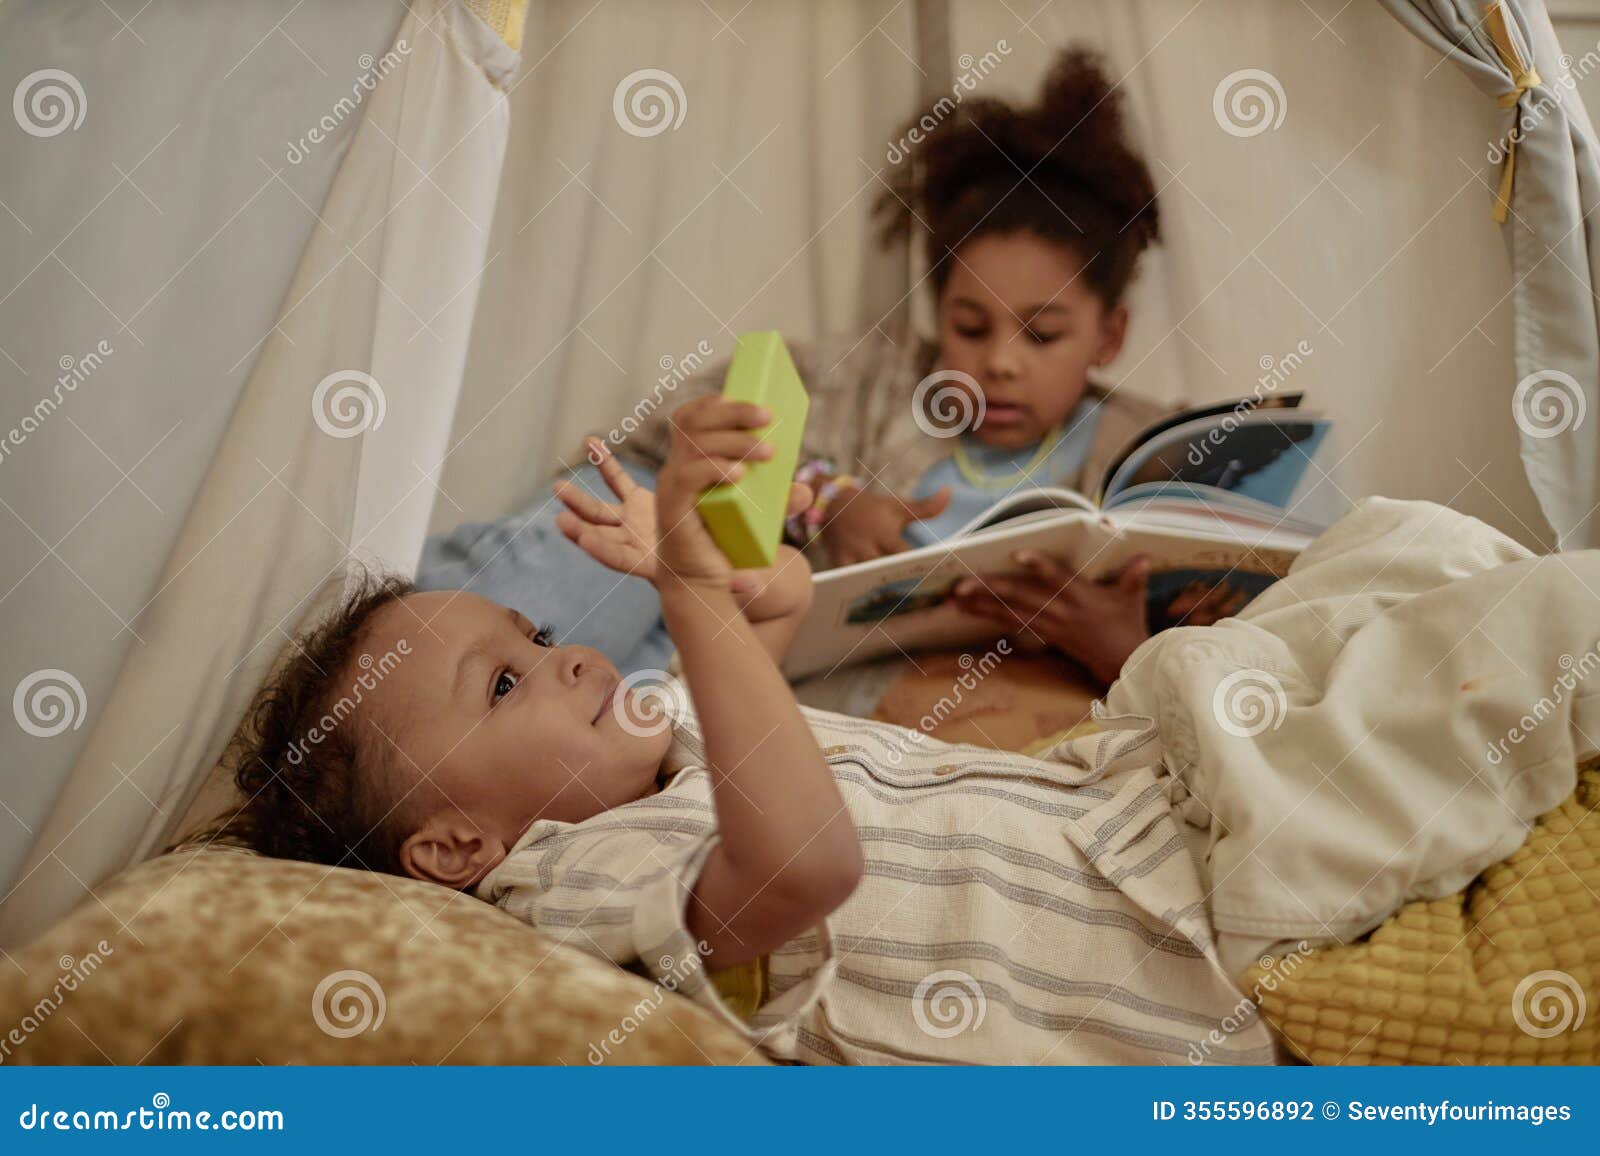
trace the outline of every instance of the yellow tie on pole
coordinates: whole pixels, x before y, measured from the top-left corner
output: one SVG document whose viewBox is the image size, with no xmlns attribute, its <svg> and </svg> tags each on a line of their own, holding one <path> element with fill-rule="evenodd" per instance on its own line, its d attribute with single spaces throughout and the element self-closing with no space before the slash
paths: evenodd
<svg viewBox="0 0 1600 1156">
<path fill-rule="evenodd" d="M 1523 94 L 1541 83 L 1541 78 L 1536 69 L 1524 61 L 1511 33 L 1509 13 L 1503 0 L 1493 0 L 1485 6 L 1485 24 L 1501 62 L 1511 75 L 1513 88 L 1498 97 L 1499 106 L 1513 110 L 1513 127 L 1509 134 L 1501 181 L 1492 210 L 1492 218 L 1498 223 L 1504 223 L 1508 217 L 1514 182 L 1516 151 L 1519 129 L 1515 111 Z"/>
</svg>

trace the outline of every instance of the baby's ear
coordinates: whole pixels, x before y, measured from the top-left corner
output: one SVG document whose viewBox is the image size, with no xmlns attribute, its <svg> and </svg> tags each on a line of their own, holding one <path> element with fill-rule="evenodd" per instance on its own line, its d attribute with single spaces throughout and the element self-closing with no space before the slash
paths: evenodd
<svg viewBox="0 0 1600 1156">
<path fill-rule="evenodd" d="M 455 890 L 465 890 L 475 885 L 506 857 L 507 849 L 503 842 L 486 831 L 460 810 L 452 807 L 434 814 L 402 844 L 398 856 L 402 869 L 411 877 L 440 884 Z"/>
</svg>

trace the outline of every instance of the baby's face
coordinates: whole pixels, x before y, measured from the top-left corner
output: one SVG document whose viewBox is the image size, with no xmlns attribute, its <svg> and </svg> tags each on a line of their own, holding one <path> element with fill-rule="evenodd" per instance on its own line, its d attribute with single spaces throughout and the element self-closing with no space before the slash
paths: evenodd
<svg viewBox="0 0 1600 1156">
<path fill-rule="evenodd" d="M 670 729 L 640 736 L 621 727 L 610 703 L 621 674 L 602 653 L 583 646 L 548 646 L 535 641 L 536 627 L 519 613 L 468 592 L 429 592 L 410 595 L 376 614 L 365 642 L 370 653 L 387 653 L 403 638 L 410 652 L 379 686 L 368 717 L 395 746 L 400 767 L 423 781 L 416 789 L 428 809 L 454 806 L 508 846 L 537 818 L 577 822 L 651 793 L 670 738 Z"/>
</svg>

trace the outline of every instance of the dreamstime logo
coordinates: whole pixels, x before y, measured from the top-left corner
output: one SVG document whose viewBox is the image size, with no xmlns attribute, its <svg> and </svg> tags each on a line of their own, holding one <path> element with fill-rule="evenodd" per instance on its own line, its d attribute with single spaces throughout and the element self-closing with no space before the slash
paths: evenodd
<svg viewBox="0 0 1600 1156">
<path fill-rule="evenodd" d="M 638 1001 L 631 1010 L 598 1044 L 591 1043 L 587 1056 L 591 1065 L 598 1065 L 610 1058 L 613 1047 L 620 1047 L 665 1000 L 668 995 L 677 991 L 684 981 L 699 972 L 703 965 L 703 957 L 710 952 L 710 944 L 702 939 L 696 945 L 696 952 L 675 959 L 671 954 L 663 955 L 657 960 L 658 972 L 662 977 L 654 986 L 651 994 Z"/>
<path fill-rule="evenodd" d="M 1541 73 L 1539 85 L 1521 96 L 1513 109 L 1513 125 L 1507 134 L 1489 145 L 1486 159 L 1495 166 L 1505 161 L 1512 148 L 1565 103 L 1567 93 L 1577 94 L 1579 83 L 1600 68 L 1600 45 L 1595 45 L 1578 58 L 1564 53 L 1557 58 L 1560 69 L 1553 78 Z"/>
<path fill-rule="evenodd" d="M 1277 129 L 1284 121 L 1287 110 L 1287 98 L 1281 83 L 1272 73 L 1258 69 L 1241 69 L 1229 74 L 1218 83 L 1213 96 L 1213 114 L 1218 125 L 1229 135 L 1246 138 Z"/>
<path fill-rule="evenodd" d="M 922 431 L 932 437 L 947 438 L 959 435 L 982 424 L 986 411 L 986 402 L 982 388 L 973 376 L 958 370 L 937 370 L 920 381 L 912 395 L 913 418 Z"/>
<path fill-rule="evenodd" d="M 686 116 L 687 98 L 681 83 L 672 73 L 648 67 L 630 73 L 619 82 L 613 94 L 613 114 L 618 125 L 628 134 L 638 137 L 652 137 L 679 127 Z"/>
<path fill-rule="evenodd" d="M 374 977 L 360 970 L 341 970 L 329 974 L 317 986 L 312 997 L 312 1016 L 319 1029 L 333 1038 L 348 1038 L 367 1032 L 375 1032 L 380 1028 L 386 1014 L 386 1001 L 382 987 Z"/>
<path fill-rule="evenodd" d="M 1274 392 L 1297 370 L 1314 350 L 1309 341 L 1301 339 L 1291 351 L 1278 358 L 1266 353 L 1259 358 L 1258 365 L 1263 371 L 1249 397 L 1242 398 L 1217 426 L 1208 431 L 1203 438 L 1191 444 L 1186 456 L 1190 464 L 1197 467 L 1203 464 L 1215 448 L 1226 443 L 1227 439 L 1241 423 L 1244 416 L 1257 410 L 1269 394 Z"/>
<path fill-rule="evenodd" d="M 922 980 L 914 990 L 912 1012 L 917 1025 L 928 1037 L 948 1039 L 970 1030 L 975 1032 L 981 1027 L 986 1015 L 986 998 L 981 984 L 969 973 L 953 969 L 934 972 Z"/>
<path fill-rule="evenodd" d="M 1281 982 L 1291 978 L 1300 965 L 1308 959 L 1313 949 L 1307 941 L 1301 939 L 1296 947 L 1286 952 L 1281 958 L 1266 954 L 1259 958 L 1262 975 L 1253 983 L 1251 992 L 1242 997 L 1206 1036 L 1191 1044 L 1187 1058 L 1192 1065 L 1198 1066 L 1210 1058 L 1214 1049 L 1224 1045 L 1230 1037 L 1257 1020 L 1264 993 L 1274 993 Z"/>
<path fill-rule="evenodd" d="M 626 732 L 637 737 L 645 737 L 658 734 L 670 727 L 674 718 L 684 716 L 690 710 L 686 693 L 681 682 L 664 671 L 648 668 L 625 675 L 614 693 L 611 711 L 619 726 Z"/>
<path fill-rule="evenodd" d="M 86 96 L 82 85 L 73 74 L 57 69 L 40 69 L 23 78 L 14 91 L 13 108 L 15 119 L 24 132 L 39 138 L 53 137 L 69 130 L 75 130 L 82 124 L 86 114 Z"/>
<path fill-rule="evenodd" d="M 370 374 L 357 370 L 343 370 L 327 375 L 317 386 L 312 397 L 312 411 L 315 422 L 324 433 L 337 438 L 348 438 L 380 427 L 386 412 L 386 397 L 380 385 Z"/>
<path fill-rule="evenodd" d="M 0 436 L 0 462 L 5 461 L 12 451 L 25 443 L 29 436 L 38 431 L 53 414 L 62 407 L 65 401 L 101 367 L 114 350 L 110 342 L 102 339 L 89 351 L 77 357 L 64 353 L 56 363 L 61 371 L 50 392 L 42 396 L 14 427 Z"/>
<path fill-rule="evenodd" d="M 950 692 L 942 696 L 930 711 L 921 716 L 915 728 L 907 728 L 902 736 L 906 743 L 919 746 L 942 722 L 954 715 L 965 700 L 967 693 L 975 691 L 980 683 L 998 667 L 1003 657 L 1011 655 L 1010 640 L 1001 638 L 994 647 L 976 660 L 970 652 L 963 652 L 956 661 L 962 672 L 953 682 Z M 904 760 L 907 750 L 902 746 L 891 746 L 884 757 L 891 766 L 899 766 Z"/>
<path fill-rule="evenodd" d="M 889 747 L 884 756 L 886 762 L 893 767 L 899 767 L 904 761 L 911 748 L 920 747 L 931 737 L 928 733 L 918 728 L 905 728 L 904 733 L 898 737 L 901 741 Z"/>
<path fill-rule="evenodd" d="M 962 53 L 956 62 L 963 72 L 955 79 L 949 95 L 942 96 L 935 102 L 915 121 L 908 126 L 904 135 L 897 142 L 891 142 L 886 151 L 886 160 L 891 164 L 898 164 L 907 158 L 915 147 L 920 144 L 963 102 L 966 93 L 974 91 L 980 81 L 988 77 L 1011 52 L 1008 42 L 1002 38 L 996 42 L 996 48 L 988 51 L 981 57 L 975 57 L 970 53 Z"/>
<path fill-rule="evenodd" d="M 1212 705 L 1215 719 L 1222 729 L 1235 737 L 1250 738 L 1281 726 L 1287 710 L 1287 699 L 1281 684 L 1274 676 L 1261 670 L 1249 669 L 1234 672 L 1220 681 L 1214 693 Z"/>
<path fill-rule="evenodd" d="M 663 372 L 649 396 L 642 397 L 616 427 L 607 434 L 605 440 L 613 446 L 620 446 L 626 438 L 639 429 L 644 422 L 662 403 L 666 396 L 674 392 L 687 379 L 702 369 L 706 360 L 714 354 L 714 348 L 709 341 L 702 339 L 689 353 L 680 358 L 664 355 L 659 359 L 658 365 Z M 586 455 L 592 464 L 599 465 L 604 456 L 594 448 L 590 448 Z"/>
<path fill-rule="evenodd" d="M 68 953 L 58 959 L 59 974 L 52 988 L 42 996 L 0 1040 L 0 1063 L 10 1058 L 15 1050 L 23 1045 L 66 1000 L 67 996 L 74 992 L 105 963 L 105 959 L 115 952 L 108 940 L 100 939 L 93 949 L 76 958 Z"/>
<path fill-rule="evenodd" d="M 1499 766 L 1510 752 L 1510 747 L 1519 746 L 1545 721 L 1557 712 L 1583 680 L 1600 668 L 1600 641 L 1576 658 L 1568 652 L 1560 655 L 1557 662 L 1563 672 L 1553 681 L 1550 692 L 1535 702 L 1501 738 L 1487 744 L 1487 758 L 1492 765 Z"/>
<path fill-rule="evenodd" d="M 1526 376 L 1517 384 L 1512 401 L 1513 419 L 1519 430 L 1529 437 L 1542 440 L 1580 428 L 1586 414 L 1586 397 L 1583 389 L 1573 376 L 1558 370 L 1541 370 Z"/>
<path fill-rule="evenodd" d="M 364 700 L 364 692 L 374 691 L 380 682 L 398 667 L 403 657 L 412 653 L 408 638 L 400 638 L 393 649 L 386 651 L 378 660 L 365 651 L 358 656 L 356 664 L 362 672 L 351 680 L 349 691 L 341 696 L 308 729 L 305 734 L 290 745 L 286 755 L 287 761 L 296 766 L 300 765 L 311 748 L 328 738 L 338 726 L 351 716 Z"/>
<path fill-rule="evenodd" d="M 1576 1031 L 1583 1026 L 1586 1010 L 1585 992 L 1572 975 L 1558 970 L 1544 970 L 1527 975 L 1517 986 L 1512 997 L 1512 1018 L 1525 1034 L 1537 1038 L 1549 1038 L 1570 1030 Z"/>
<path fill-rule="evenodd" d="M 230 1108 L 219 1112 L 173 1108 L 173 1098 L 163 1090 L 150 1096 L 150 1106 L 122 1109 L 93 1108 L 55 1109 L 49 1104 L 31 1103 L 19 1113 L 17 1123 L 22 1130 L 61 1133 L 139 1133 L 283 1132 L 286 1128 L 284 1111 L 278 1109 Z"/>
<path fill-rule="evenodd" d="M 86 713 L 86 695 L 81 682 L 68 671 L 54 668 L 36 670 L 21 680 L 15 689 L 13 697 L 13 711 L 19 726 L 30 735 L 40 738 L 51 738 L 69 729 L 77 730 L 82 724 Z"/>
<path fill-rule="evenodd" d="M 291 165 L 297 165 L 306 159 L 314 147 L 330 139 L 339 127 L 361 107 L 367 94 L 375 90 L 378 82 L 394 71 L 411 52 L 411 47 L 405 38 L 399 38 L 393 48 L 377 59 L 370 53 L 362 53 L 357 62 L 362 71 L 353 84 L 350 95 L 339 98 L 329 113 L 324 114 L 307 132 L 296 141 L 287 142 L 286 159 Z"/>
</svg>

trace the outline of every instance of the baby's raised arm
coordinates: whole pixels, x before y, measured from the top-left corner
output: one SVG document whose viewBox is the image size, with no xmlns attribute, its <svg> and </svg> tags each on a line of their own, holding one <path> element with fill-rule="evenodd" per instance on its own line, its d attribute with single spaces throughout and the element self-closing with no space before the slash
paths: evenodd
<svg viewBox="0 0 1600 1156">
<path fill-rule="evenodd" d="M 590 438 L 587 446 L 588 456 L 618 500 L 613 504 L 602 502 L 568 480 L 557 481 L 554 492 L 568 508 L 557 515 L 557 524 L 565 536 L 597 561 L 617 571 L 657 583 L 658 516 L 655 493 L 633 481 L 599 438 Z M 729 588 L 763 646 L 775 660 L 782 660 L 812 602 L 811 568 L 802 554 L 791 546 L 780 546 L 771 567 L 740 571 L 730 578 Z M 790 512 L 807 507 L 812 497 L 809 487 L 795 485 L 790 496 Z"/>
<path fill-rule="evenodd" d="M 673 445 L 655 492 L 659 525 L 655 581 L 704 734 L 720 837 L 695 886 L 689 916 L 690 930 L 708 945 L 707 958 L 719 968 L 757 958 L 809 929 L 850 896 L 860 878 L 863 861 L 858 837 L 830 770 L 784 677 L 733 593 L 734 571 L 714 543 L 694 507 L 697 496 L 711 485 L 740 476 L 740 459 L 762 457 L 762 444 L 749 431 L 771 420 L 765 411 L 748 404 L 705 398 L 687 404 L 674 415 Z M 786 571 L 757 594 L 782 599 Z"/>
</svg>

